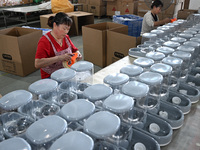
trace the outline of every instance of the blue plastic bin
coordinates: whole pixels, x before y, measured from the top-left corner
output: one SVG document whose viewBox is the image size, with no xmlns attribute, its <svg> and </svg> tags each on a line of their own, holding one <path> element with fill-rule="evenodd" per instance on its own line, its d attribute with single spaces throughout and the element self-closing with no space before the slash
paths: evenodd
<svg viewBox="0 0 200 150">
<path fill-rule="evenodd" d="M 114 15 L 113 18 L 113 22 L 126 25 L 128 26 L 128 35 L 136 37 L 139 37 L 141 32 L 143 18 L 142 17 L 130 14 L 126 14 L 128 15 Z"/>
</svg>

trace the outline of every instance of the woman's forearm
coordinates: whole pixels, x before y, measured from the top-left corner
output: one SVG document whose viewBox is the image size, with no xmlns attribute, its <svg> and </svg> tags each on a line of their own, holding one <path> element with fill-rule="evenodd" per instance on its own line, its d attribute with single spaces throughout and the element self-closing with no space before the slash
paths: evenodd
<svg viewBox="0 0 200 150">
<path fill-rule="evenodd" d="M 59 61 L 59 60 L 58 56 L 54 56 L 54 57 L 47 58 L 35 59 L 35 66 L 37 69 L 46 67 L 55 63 Z"/>
</svg>

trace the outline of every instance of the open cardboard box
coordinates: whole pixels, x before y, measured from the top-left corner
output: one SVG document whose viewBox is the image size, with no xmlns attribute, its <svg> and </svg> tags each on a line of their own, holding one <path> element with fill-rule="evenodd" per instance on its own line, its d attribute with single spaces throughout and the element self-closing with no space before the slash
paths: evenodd
<svg viewBox="0 0 200 150">
<path fill-rule="evenodd" d="M 0 31 L 0 70 L 6 72 L 17 75 L 21 76 L 25 76 L 35 71 L 37 70 L 34 66 L 35 58 L 35 54 L 37 49 L 37 45 L 39 40 L 42 35 L 42 31 L 40 30 L 25 28 L 16 27 L 12 28 L 9 28 L 1 30 Z"/>
<path fill-rule="evenodd" d="M 107 36 L 107 32 L 108 30 L 116 28 L 116 29 L 121 28 L 127 28 L 128 31 L 128 26 L 120 24 L 109 22 L 104 22 L 106 23 L 101 23 L 89 25 L 83 26 L 82 28 L 83 36 L 82 34 L 83 39 L 83 43 L 84 59 L 85 60 L 89 61 L 100 67 L 105 67 L 106 65 L 106 60 Z"/>
<path fill-rule="evenodd" d="M 71 19 L 72 17 L 73 23 L 69 32 L 68 35 L 72 36 L 75 35 L 80 35 L 82 32 L 82 26 L 90 24 L 93 24 L 94 22 L 94 17 L 92 13 L 85 12 L 79 11 L 74 11 L 76 12 L 72 12 L 66 13 Z M 47 26 L 48 19 L 50 16 L 54 16 L 57 14 L 49 14 L 45 15 L 42 15 L 40 16 L 40 20 L 41 28 L 49 28 L 48 24 Z"/>
<path fill-rule="evenodd" d="M 128 52 L 130 48 L 136 47 L 137 43 L 137 38 L 132 36 L 129 36 L 128 33 L 128 28 L 120 28 L 116 29 L 112 29 L 107 31 L 107 64 L 105 65 L 109 65 L 128 55 Z"/>
</svg>

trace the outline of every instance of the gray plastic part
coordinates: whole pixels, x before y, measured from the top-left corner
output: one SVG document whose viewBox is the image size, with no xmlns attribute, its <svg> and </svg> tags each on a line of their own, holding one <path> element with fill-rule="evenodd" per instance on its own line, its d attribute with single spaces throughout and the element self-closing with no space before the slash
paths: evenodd
<svg viewBox="0 0 200 150">
<path fill-rule="evenodd" d="M 152 137 L 158 142 L 160 146 L 164 146 L 168 145 L 171 141 L 172 139 L 173 131 L 171 125 L 166 121 L 155 116 L 151 114 L 147 113 L 147 117 L 146 122 L 143 128 L 138 128 L 135 126 L 132 127 L 135 128 Z M 149 132 L 149 126 L 151 123 L 155 123 L 159 125 L 160 129 L 160 130 L 157 134 L 153 134 Z"/>
<path fill-rule="evenodd" d="M 200 93 L 198 89 L 199 88 L 197 88 L 186 83 L 184 83 L 180 82 L 179 87 L 177 90 L 179 93 L 179 90 L 186 90 L 187 92 L 188 93 L 184 94 L 185 96 L 189 97 L 189 98 L 192 104 L 193 103 L 197 103 L 199 101 Z"/>
<path fill-rule="evenodd" d="M 150 136 L 138 130 L 133 128 L 132 138 L 131 143 L 128 148 L 128 150 L 132 150 L 132 149 L 136 143 L 140 142 L 140 143 L 144 144 L 147 149 L 150 150 L 160 150 L 160 146 L 156 140 Z"/>
<path fill-rule="evenodd" d="M 191 108 L 191 103 L 190 99 L 186 96 L 176 91 L 169 90 L 169 94 L 167 99 L 161 99 L 162 101 L 166 101 L 164 102 L 171 104 L 169 105 L 173 105 L 179 108 L 183 113 L 184 114 L 188 114 L 190 112 Z M 172 100 L 173 97 L 179 97 L 181 99 L 181 103 L 179 104 L 178 105 L 173 103 Z"/>
<path fill-rule="evenodd" d="M 160 101 L 160 108 L 157 114 L 153 113 L 150 113 L 166 121 L 171 125 L 172 129 L 176 129 L 180 128 L 183 124 L 184 120 L 184 115 L 182 111 L 178 108 L 177 107 L 170 104 L 166 102 L 162 101 Z M 164 118 L 159 115 L 160 110 L 161 111 L 164 111 L 168 113 L 168 118 Z"/>
</svg>

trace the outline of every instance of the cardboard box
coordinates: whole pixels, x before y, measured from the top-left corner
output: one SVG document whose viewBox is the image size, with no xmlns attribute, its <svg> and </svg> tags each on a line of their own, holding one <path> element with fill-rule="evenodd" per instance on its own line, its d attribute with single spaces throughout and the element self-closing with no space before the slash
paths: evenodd
<svg viewBox="0 0 200 150">
<path fill-rule="evenodd" d="M 77 35 L 81 35 L 82 33 L 82 26 L 88 25 L 90 24 L 94 24 L 94 17 L 93 13 L 84 12 L 80 11 L 74 11 L 76 12 L 71 12 L 67 13 L 68 15 L 73 17 L 73 21 L 75 26 L 76 34 Z"/>
<path fill-rule="evenodd" d="M 89 0 L 78 0 L 78 3 L 85 4 L 89 4 Z"/>
<path fill-rule="evenodd" d="M 179 10 L 178 12 L 177 19 L 187 19 L 187 18 L 190 14 L 197 13 L 198 13 L 198 10 L 182 9 L 184 10 Z"/>
<path fill-rule="evenodd" d="M 136 0 L 135 2 L 133 1 L 129 2 L 131 1 L 124 1 L 126 0 L 122 1 L 120 6 L 121 6 L 119 10 L 120 10 L 120 14 L 122 15 L 127 14 L 137 14 L 138 10 L 138 3 Z"/>
<path fill-rule="evenodd" d="M 108 30 L 107 33 L 107 59 L 106 64 L 109 65 L 128 55 L 128 52 L 130 48 L 136 47 L 136 37 L 130 36 L 128 36 L 128 28 L 118 28 L 120 29 L 116 29 Z"/>
<path fill-rule="evenodd" d="M 98 6 L 106 5 L 106 2 L 102 0 L 89 0 L 89 5 L 93 5 Z"/>
<path fill-rule="evenodd" d="M 128 26 L 114 23 L 110 22 L 104 22 L 106 23 L 101 23 L 84 26 L 82 28 L 83 36 L 82 34 L 83 42 L 84 60 L 87 60 L 93 63 L 98 66 L 103 67 L 107 66 L 106 65 L 106 47 L 107 35 L 107 31 L 116 28 L 116 29 L 121 28 L 128 28 Z"/>
<path fill-rule="evenodd" d="M 120 11 L 120 6 L 122 4 L 118 1 L 108 1 L 107 4 L 107 12 L 106 10 L 107 16 L 111 16 L 115 15 L 115 11 Z"/>
<path fill-rule="evenodd" d="M 72 17 L 73 23 L 68 34 L 69 35 L 71 36 L 76 35 L 80 35 L 82 31 L 81 32 L 81 27 L 85 25 L 92 24 L 94 23 L 94 17 L 92 13 L 90 13 L 79 11 L 74 11 L 76 12 L 72 12 L 66 13 L 71 19 Z M 40 20 L 41 28 L 51 28 L 47 25 L 48 19 L 51 16 L 55 16 L 55 14 L 49 14 L 45 15 L 42 15 L 40 16 Z"/>
<path fill-rule="evenodd" d="M 35 59 L 35 55 L 37 47 L 38 42 L 42 35 L 42 31 L 40 30 L 31 29 L 25 28 L 16 27 L 12 28 L 9 28 L 1 30 L 0 31 L 0 70 L 3 71 L 13 74 L 21 76 L 25 76 L 35 71 L 36 71 L 36 69 L 34 65 Z"/>
<path fill-rule="evenodd" d="M 46 15 L 40 15 L 40 24 L 41 28 L 51 28 L 47 25 L 49 17 L 51 16 L 55 16 L 57 14 L 48 14 Z M 72 16 L 68 15 L 73 21 L 73 23 L 68 34 L 70 36 L 72 36 L 77 35 L 75 27 L 75 24 L 73 19 L 74 19 Z"/>
<path fill-rule="evenodd" d="M 106 6 L 104 5 L 99 6 L 95 5 L 88 5 L 88 12 L 93 13 L 95 17 L 96 16 L 102 16 L 106 15 Z"/>
</svg>

